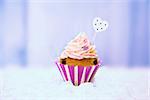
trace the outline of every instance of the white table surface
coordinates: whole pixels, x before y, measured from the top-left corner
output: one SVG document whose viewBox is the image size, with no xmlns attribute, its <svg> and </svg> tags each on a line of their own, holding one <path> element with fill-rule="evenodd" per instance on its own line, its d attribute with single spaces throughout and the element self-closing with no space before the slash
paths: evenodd
<svg viewBox="0 0 150 100">
<path fill-rule="evenodd" d="M 149 85 L 148 79 L 150 79 L 150 75 L 148 76 L 149 69 L 136 68 L 132 69 L 124 68 L 112 68 L 105 66 L 104 66 L 97 72 L 94 83 L 86 83 L 77 87 L 73 86 L 69 83 L 66 83 L 62 81 L 60 74 L 57 68 L 56 67 L 48 68 L 35 68 L 37 67 L 29 68 L 12 68 L 0 69 L 0 100 L 150 100 L 150 97 L 148 97 L 149 88 L 150 84 Z"/>
</svg>

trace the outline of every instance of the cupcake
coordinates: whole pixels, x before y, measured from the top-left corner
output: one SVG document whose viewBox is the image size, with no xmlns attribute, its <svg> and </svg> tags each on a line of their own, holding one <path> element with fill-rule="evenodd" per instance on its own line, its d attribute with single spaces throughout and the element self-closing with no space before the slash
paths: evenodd
<svg viewBox="0 0 150 100">
<path fill-rule="evenodd" d="M 97 53 L 95 49 L 95 45 L 92 44 L 88 38 L 86 34 L 87 33 L 80 33 L 80 34 L 76 36 L 73 40 L 71 40 L 65 48 L 64 50 L 56 62 L 56 66 L 57 65 L 62 77 L 64 81 L 70 81 L 76 86 L 80 85 L 81 83 L 90 82 L 92 81 L 100 65 L 100 61 L 99 61 Z"/>
</svg>

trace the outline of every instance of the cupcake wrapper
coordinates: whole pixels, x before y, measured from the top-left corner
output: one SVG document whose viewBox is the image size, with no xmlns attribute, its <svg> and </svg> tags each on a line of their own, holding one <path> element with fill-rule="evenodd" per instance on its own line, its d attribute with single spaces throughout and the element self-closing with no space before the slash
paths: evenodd
<svg viewBox="0 0 150 100">
<path fill-rule="evenodd" d="M 62 64 L 61 64 L 58 62 L 56 62 L 56 64 L 59 70 L 64 81 L 70 81 L 74 84 L 73 85 L 79 86 L 78 85 L 82 84 L 80 83 L 90 82 L 92 81 L 94 76 L 100 65 L 98 64 L 94 66 L 86 66 L 88 67 L 80 66 L 70 66 Z"/>
</svg>

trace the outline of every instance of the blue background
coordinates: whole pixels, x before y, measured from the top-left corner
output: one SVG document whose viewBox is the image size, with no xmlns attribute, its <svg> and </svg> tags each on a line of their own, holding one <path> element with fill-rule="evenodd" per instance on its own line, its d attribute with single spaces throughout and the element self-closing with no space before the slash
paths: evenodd
<svg viewBox="0 0 150 100">
<path fill-rule="evenodd" d="M 56 59 L 60 54 L 67 43 L 80 32 L 85 32 L 89 35 L 90 39 L 92 38 L 94 31 L 92 28 L 92 20 L 98 16 L 108 21 L 109 23 L 109 27 L 107 31 L 100 33 L 98 33 L 95 41 L 97 50 L 100 57 L 105 65 L 109 65 L 114 66 L 118 65 L 125 66 L 150 66 L 150 28 L 149 26 L 150 22 L 149 17 L 150 13 L 150 4 L 149 0 L 91 0 L 93 1 L 87 0 L 82 1 L 80 0 L 42 0 L 0 0 L 0 66 L 15 65 L 33 65 L 50 66 Z"/>
</svg>

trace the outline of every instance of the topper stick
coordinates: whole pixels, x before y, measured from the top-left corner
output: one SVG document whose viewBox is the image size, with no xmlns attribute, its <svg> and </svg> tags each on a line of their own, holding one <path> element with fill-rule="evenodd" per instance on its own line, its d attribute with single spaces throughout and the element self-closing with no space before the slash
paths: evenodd
<svg viewBox="0 0 150 100">
<path fill-rule="evenodd" d="M 96 35 L 97 35 L 95 31 L 92 39 L 93 45 L 95 43 Z"/>
</svg>

